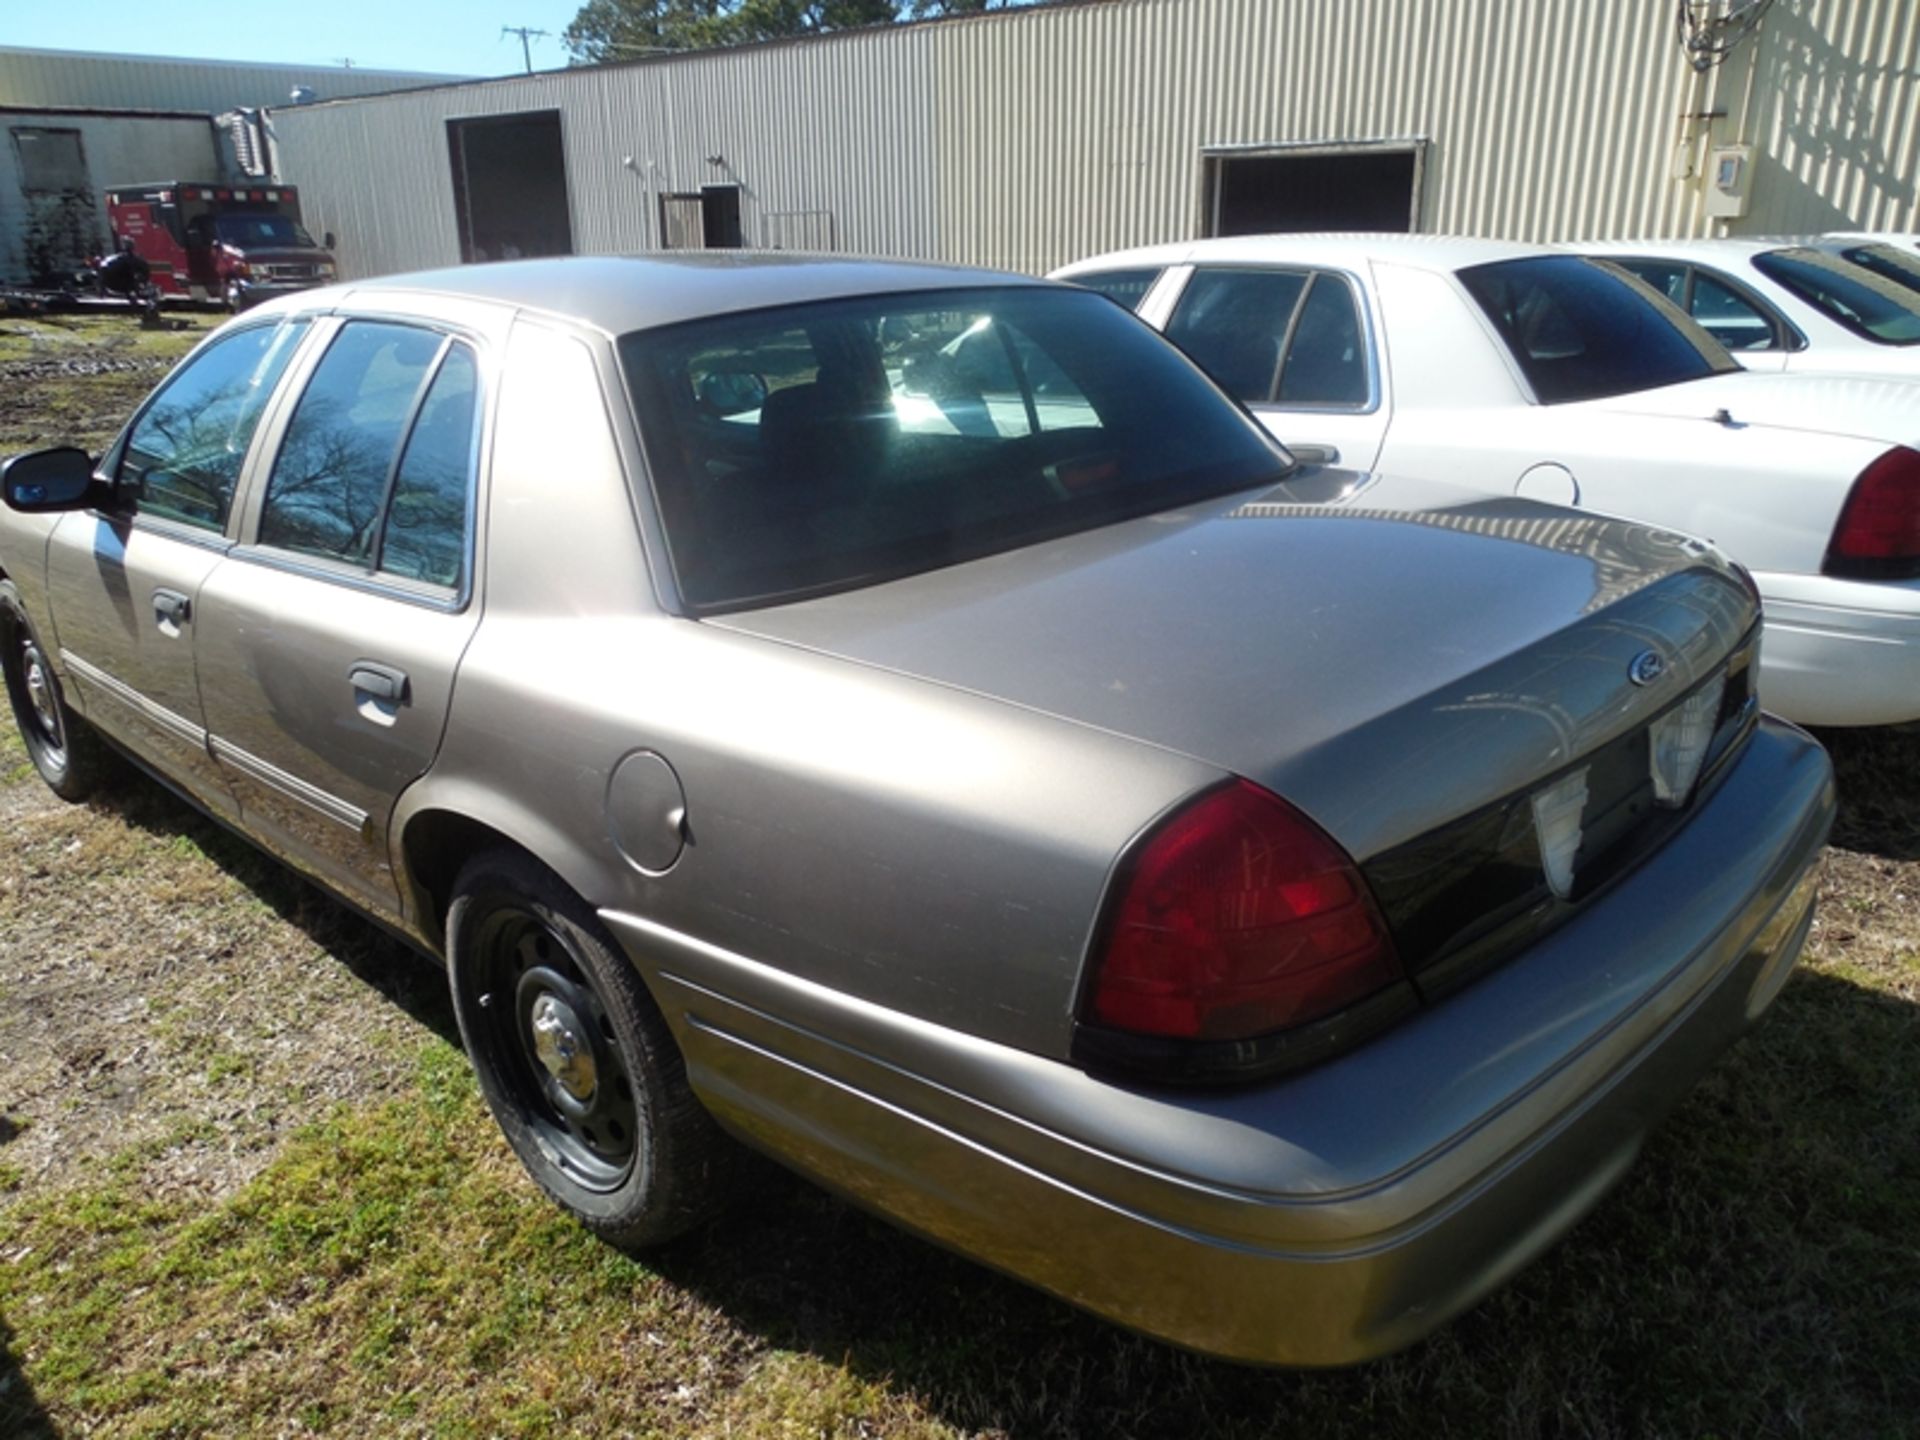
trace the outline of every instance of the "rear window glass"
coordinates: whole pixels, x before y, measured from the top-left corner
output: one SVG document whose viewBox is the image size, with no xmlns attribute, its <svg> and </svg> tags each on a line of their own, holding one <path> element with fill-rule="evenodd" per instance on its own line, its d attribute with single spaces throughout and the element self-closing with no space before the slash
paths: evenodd
<svg viewBox="0 0 1920 1440">
<path fill-rule="evenodd" d="M 1843 251 L 1844 258 L 1882 278 L 1914 291 L 1920 292 L 1920 254 L 1884 244 L 1854 246 Z"/>
<path fill-rule="evenodd" d="M 1565 403 L 1640 391 L 1739 370 L 1737 362 L 1693 321 L 1643 283 L 1607 263 L 1569 256 L 1549 256 L 1497 262 L 1461 270 L 1459 278 L 1493 323 L 1542 404 Z"/>
<path fill-rule="evenodd" d="M 1136 310 L 1163 272 L 1159 266 L 1083 274 L 1067 277 L 1069 283 L 1104 295 L 1130 310 Z"/>
<path fill-rule="evenodd" d="M 1906 346 L 1920 343 L 1920 296 L 1900 283 L 1835 256 L 1810 249 L 1800 248 L 1765 252 L 1754 257 L 1753 266 L 1856 335 L 1881 344 Z"/>
<path fill-rule="evenodd" d="M 738 607 L 894 578 L 1277 480 L 1289 458 L 1160 338 L 1094 294 L 1025 287 L 866 297 L 729 316 L 629 335 L 621 344 L 676 574 L 685 598 L 699 608 Z"/>
</svg>

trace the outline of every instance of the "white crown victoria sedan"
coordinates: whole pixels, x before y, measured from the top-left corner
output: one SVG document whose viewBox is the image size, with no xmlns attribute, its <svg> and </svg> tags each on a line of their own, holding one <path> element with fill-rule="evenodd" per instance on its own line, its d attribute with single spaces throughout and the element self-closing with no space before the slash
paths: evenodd
<svg viewBox="0 0 1920 1440">
<path fill-rule="evenodd" d="M 1350 468 L 1441 480 L 1642 519 L 1707 538 L 1751 570 L 1766 605 L 1761 702 L 1801 724 L 1859 726 L 1920 720 L 1920 450 L 1920 383 L 1853 375 L 1752 374 L 1685 313 L 1619 266 L 1532 245 L 1441 237 L 1350 235 L 1234 237 L 1117 252 L 1064 267 L 1055 276 L 1106 292 L 1180 344 L 1297 454 Z"/>
</svg>

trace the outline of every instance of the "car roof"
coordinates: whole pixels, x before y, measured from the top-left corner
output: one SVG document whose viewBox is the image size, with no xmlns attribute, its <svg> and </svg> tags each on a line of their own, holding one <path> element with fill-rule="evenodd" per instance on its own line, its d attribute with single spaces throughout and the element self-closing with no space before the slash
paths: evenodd
<svg viewBox="0 0 1920 1440">
<path fill-rule="evenodd" d="M 1599 255 L 1617 254 L 1675 258 L 1702 262 L 1739 260 L 1775 250 L 1798 248 L 1822 248 L 1822 237 L 1792 236 L 1769 237 L 1675 238 L 1647 238 L 1573 242 L 1561 247 L 1569 251 Z"/>
<path fill-rule="evenodd" d="M 1322 266 L 1348 266 L 1375 259 L 1445 273 L 1477 264 L 1554 253 L 1544 246 L 1474 237 L 1365 232 L 1232 236 L 1174 243 L 1113 252 L 1077 262 L 1053 273 L 1061 276 L 1093 270 L 1188 263 L 1287 263 Z"/>
<path fill-rule="evenodd" d="M 503 261 L 349 282 L 326 292 L 307 292 L 290 300 L 330 299 L 343 306 L 392 304 L 407 295 L 450 297 L 554 315 L 614 335 L 715 315 L 814 301 L 878 294 L 1010 285 L 1033 286 L 1044 284 L 1030 277 L 964 267 L 783 252 L 726 251 Z"/>
</svg>

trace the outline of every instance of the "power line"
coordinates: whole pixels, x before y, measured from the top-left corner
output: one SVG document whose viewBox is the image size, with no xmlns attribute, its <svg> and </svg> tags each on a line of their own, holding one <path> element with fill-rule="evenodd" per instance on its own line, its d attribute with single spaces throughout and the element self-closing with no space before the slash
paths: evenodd
<svg viewBox="0 0 1920 1440">
<path fill-rule="evenodd" d="M 540 28 L 503 26 L 500 38 L 504 39 L 511 35 L 516 35 L 520 38 L 523 49 L 523 60 L 527 74 L 531 74 L 530 42 L 532 38 L 546 38 L 550 33 Z"/>
</svg>

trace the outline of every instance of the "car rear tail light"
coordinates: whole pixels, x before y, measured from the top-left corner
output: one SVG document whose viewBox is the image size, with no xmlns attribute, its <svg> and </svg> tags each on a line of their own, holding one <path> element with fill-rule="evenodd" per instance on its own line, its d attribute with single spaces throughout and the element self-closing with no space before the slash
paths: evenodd
<svg viewBox="0 0 1920 1440">
<path fill-rule="evenodd" d="M 1272 793 L 1241 779 L 1203 795 L 1147 836 L 1120 877 L 1084 1007 L 1085 1021 L 1106 1030 L 1188 1041 L 1242 1041 L 1317 1022 L 1404 979 L 1394 946 L 1365 881 L 1350 858 L 1312 822 Z"/>
<path fill-rule="evenodd" d="M 1875 579 L 1900 579 L 1920 577 L 1920 452 L 1897 446 L 1871 463 L 1855 481 L 1832 538 L 1823 569 L 1830 576 Z"/>
</svg>

